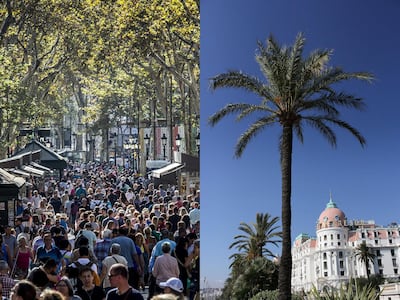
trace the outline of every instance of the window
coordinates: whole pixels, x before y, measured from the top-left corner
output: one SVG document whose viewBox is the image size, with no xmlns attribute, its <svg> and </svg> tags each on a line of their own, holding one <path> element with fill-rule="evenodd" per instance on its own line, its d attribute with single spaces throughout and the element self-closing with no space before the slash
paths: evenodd
<svg viewBox="0 0 400 300">
<path fill-rule="evenodd" d="M 393 267 L 397 267 L 397 263 L 396 258 L 392 258 L 392 261 Z"/>
<path fill-rule="evenodd" d="M 331 220 L 329 223 L 329 227 L 333 227 L 333 222 Z"/>
<path fill-rule="evenodd" d="M 392 244 L 392 239 L 389 239 L 389 244 Z"/>
<path fill-rule="evenodd" d="M 391 252 L 391 256 L 395 256 L 395 251 L 396 250 L 392 249 L 389 251 Z"/>
<path fill-rule="evenodd" d="M 340 275 L 343 276 L 345 275 L 344 271 L 340 271 Z"/>
<path fill-rule="evenodd" d="M 375 240 L 375 245 L 377 245 L 378 244 L 378 240 Z"/>
<path fill-rule="evenodd" d="M 327 270 L 327 264 L 326 260 L 323 264 L 324 268 L 324 270 Z"/>
<path fill-rule="evenodd" d="M 383 275 L 383 270 L 381 268 L 379 271 L 380 276 L 381 275 Z"/>
<path fill-rule="evenodd" d="M 333 240 L 333 234 L 331 234 L 330 237 L 331 240 Z"/>
<path fill-rule="evenodd" d="M 328 277 L 328 272 L 324 272 L 324 277 Z"/>
<path fill-rule="evenodd" d="M 327 253 L 323 253 L 323 259 L 327 259 Z"/>
<path fill-rule="evenodd" d="M 338 242 L 338 246 L 341 246 L 341 242 Z"/>
<path fill-rule="evenodd" d="M 379 256 L 377 257 L 381 256 L 381 254 L 380 250 L 377 250 L 376 252 L 376 256 Z"/>
<path fill-rule="evenodd" d="M 396 274 L 398 274 L 398 269 L 396 267 L 394 270 L 394 274 L 398 275 Z"/>
<path fill-rule="evenodd" d="M 376 238 L 378 236 L 376 231 L 375 233 L 374 231 L 374 237 Z"/>
<path fill-rule="evenodd" d="M 343 258 L 343 252 L 341 251 L 339 251 L 339 258 Z"/>
<path fill-rule="evenodd" d="M 382 260 L 380 259 L 378 259 L 378 266 L 381 267 L 382 265 Z"/>
<path fill-rule="evenodd" d="M 340 234 L 337 234 L 337 239 L 340 239 Z"/>
<path fill-rule="evenodd" d="M 361 235 L 362 235 L 362 238 L 365 238 L 365 233 L 363 231 Z"/>
<path fill-rule="evenodd" d="M 340 260 L 339 262 L 339 266 L 342 270 L 344 267 L 344 265 L 343 260 Z"/>
<path fill-rule="evenodd" d="M 324 241 L 328 240 L 327 239 L 327 236 L 325 234 L 324 236 Z"/>
</svg>

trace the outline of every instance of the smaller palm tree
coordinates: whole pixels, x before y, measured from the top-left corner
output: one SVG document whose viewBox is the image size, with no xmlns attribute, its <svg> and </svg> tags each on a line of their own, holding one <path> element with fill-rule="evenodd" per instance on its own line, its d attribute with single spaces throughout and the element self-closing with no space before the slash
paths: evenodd
<svg viewBox="0 0 400 300">
<path fill-rule="evenodd" d="M 281 232 L 277 231 L 279 227 L 275 224 L 279 221 L 278 217 L 272 218 L 269 214 L 257 213 L 256 218 L 256 223 L 250 225 L 241 221 L 239 228 L 243 233 L 234 237 L 235 241 L 230 245 L 229 249 L 236 248 L 240 253 L 233 254 L 230 258 L 238 259 L 240 257 L 246 258 L 248 260 L 252 260 L 258 257 L 274 257 L 274 255 L 266 246 L 270 244 L 277 246 L 280 241 L 281 243 Z"/>
<path fill-rule="evenodd" d="M 361 244 L 356 247 L 356 251 L 355 256 L 356 257 L 362 262 L 364 263 L 366 269 L 367 275 L 368 280 L 369 278 L 369 263 L 372 262 L 372 264 L 376 256 L 375 254 L 371 252 L 370 247 L 369 248 L 364 240 Z"/>
</svg>

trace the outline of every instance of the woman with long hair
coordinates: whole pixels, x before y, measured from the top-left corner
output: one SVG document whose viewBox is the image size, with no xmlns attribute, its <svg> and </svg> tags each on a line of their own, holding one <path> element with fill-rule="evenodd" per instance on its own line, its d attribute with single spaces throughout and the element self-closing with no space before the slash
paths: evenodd
<svg viewBox="0 0 400 300">
<path fill-rule="evenodd" d="M 20 280 L 26 278 L 28 272 L 30 260 L 33 260 L 33 255 L 32 250 L 27 244 L 26 238 L 23 236 L 19 236 L 18 241 L 17 239 L 18 245 L 18 247 L 14 257 L 15 261 L 15 271 L 14 273 L 16 277 Z"/>
<path fill-rule="evenodd" d="M 81 296 L 80 298 L 78 295 L 74 295 L 74 292 L 72 284 L 69 278 L 65 276 L 64 276 L 56 283 L 55 288 L 55 289 L 63 295 L 66 300 L 81 300 Z"/>
</svg>

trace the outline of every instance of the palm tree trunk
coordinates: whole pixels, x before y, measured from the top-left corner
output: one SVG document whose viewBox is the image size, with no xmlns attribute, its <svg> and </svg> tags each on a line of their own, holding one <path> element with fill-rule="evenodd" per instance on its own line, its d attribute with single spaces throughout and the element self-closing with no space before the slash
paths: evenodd
<svg viewBox="0 0 400 300">
<path fill-rule="evenodd" d="M 282 213 L 281 217 L 282 223 L 282 251 L 279 270 L 279 300 L 291 300 L 291 278 L 292 266 L 291 243 L 291 179 L 292 157 L 293 138 L 292 125 L 284 125 L 280 148 L 281 162 L 282 188 Z"/>
<path fill-rule="evenodd" d="M 369 281 L 369 261 L 370 260 L 366 259 L 365 264 L 366 269 L 366 273 L 368 281 Z"/>
</svg>

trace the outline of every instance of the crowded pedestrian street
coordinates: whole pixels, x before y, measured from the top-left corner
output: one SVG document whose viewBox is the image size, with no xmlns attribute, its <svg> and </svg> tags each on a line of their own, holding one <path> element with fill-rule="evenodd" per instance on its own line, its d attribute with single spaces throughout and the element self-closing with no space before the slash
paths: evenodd
<svg viewBox="0 0 400 300">
<path fill-rule="evenodd" d="M 200 193 L 199 186 L 193 186 L 183 193 L 178 185 L 160 183 L 156 185 L 150 176 L 139 176 L 130 169 L 121 167 L 109 163 L 87 162 L 89 163 L 71 163 L 64 169 L 60 179 L 50 176 L 41 178 L 42 184 L 31 184 L 26 196 L 16 201 L 16 216 L 13 224 L 2 225 L 0 267 L 0 280 L 3 299 L 12 299 L 12 294 L 21 295 L 29 289 L 24 286 L 33 286 L 38 296 L 56 290 L 68 299 L 155 299 L 166 291 L 176 295 L 176 299 L 197 299 L 199 290 L 200 234 Z"/>
</svg>

